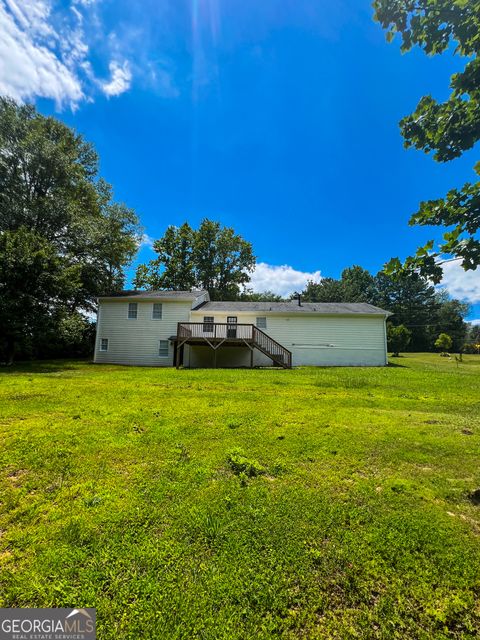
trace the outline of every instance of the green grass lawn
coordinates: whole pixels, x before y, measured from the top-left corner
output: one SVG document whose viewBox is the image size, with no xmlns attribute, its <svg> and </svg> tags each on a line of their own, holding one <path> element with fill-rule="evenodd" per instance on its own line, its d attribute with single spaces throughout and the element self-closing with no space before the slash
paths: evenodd
<svg viewBox="0 0 480 640">
<path fill-rule="evenodd" d="M 211 370 L 167 370 L 57 362 L 18 366 L 0 372 L 0 607 L 96 607 L 99 640 L 140 639 L 399 638 L 478 638 L 480 634 L 480 508 L 470 496 L 480 485 L 480 356 L 465 356 L 461 366 L 437 355 L 416 354 L 397 359 L 385 369 Z"/>
</svg>

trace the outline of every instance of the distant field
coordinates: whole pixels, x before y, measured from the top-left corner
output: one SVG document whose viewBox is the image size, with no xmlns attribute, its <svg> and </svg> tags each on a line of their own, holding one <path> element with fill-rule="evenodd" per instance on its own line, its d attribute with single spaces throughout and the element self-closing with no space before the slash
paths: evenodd
<svg viewBox="0 0 480 640">
<path fill-rule="evenodd" d="M 0 372 L 0 607 L 96 606 L 99 640 L 252 639 L 382 638 L 387 639 L 478 638 L 480 634 L 480 508 L 470 496 L 480 485 L 480 356 L 465 356 L 463 365 L 431 354 L 416 354 L 392 360 L 393 366 L 378 369 L 204 370 L 147 369 L 65 362 L 24 365 Z"/>
</svg>

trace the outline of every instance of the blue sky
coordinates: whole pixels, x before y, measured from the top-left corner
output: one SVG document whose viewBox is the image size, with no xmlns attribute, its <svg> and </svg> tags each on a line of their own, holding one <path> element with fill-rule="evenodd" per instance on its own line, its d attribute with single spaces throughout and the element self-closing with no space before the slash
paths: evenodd
<svg viewBox="0 0 480 640">
<path fill-rule="evenodd" d="M 392 256 L 404 257 L 436 233 L 407 226 L 407 222 L 420 200 L 441 196 L 449 188 L 474 179 L 475 150 L 450 164 L 440 165 L 421 152 L 404 149 L 397 122 L 414 109 L 420 97 L 428 92 L 440 100 L 448 96 L 449 76 L 463 65 L 452 53 L 429 59 L 418 50 L 402 56 L 397 42 L 387 45 L 381 28 L 373 22 L 370 2 L 361 0 L 261 0 L 163 0 L 135 2 L 120 0 L 77 0 L 60 3 L 47 0 L 0 0 L 0 79 L 0 90 L 22 100 L 34 100 L 42 112 L 55 114 L 94 143 L 101 157 L 101 173 L 114 187 L 116 197 L 137 210 L 149 239 L 160 236 L 168 224 L 197 223 L 206 216 L 231 226 L 253 243 L 259 264 L 253 280 L 254 288 L 287 292 L 300 287 L 309 277 L 338 276 L 344 267 L 357 263 L 375 272 Z M 480 272 L 463 273 L 456 265 L 448 265 L 444 284 L 452 294 L 475 304 L 471 318 L 480 320 Z M 147 240 L 139 253 L 140 262 L 152 256 Z"/>
</svg>

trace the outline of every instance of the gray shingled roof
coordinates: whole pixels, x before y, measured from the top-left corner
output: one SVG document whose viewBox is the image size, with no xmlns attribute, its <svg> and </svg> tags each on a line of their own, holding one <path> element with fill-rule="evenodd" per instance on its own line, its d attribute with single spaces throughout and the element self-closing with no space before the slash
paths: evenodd
<svg viewBox="0 0 480 640">
<path fill-rule="evenodd" d="M 160 290 L 155 291 L 127 290 L 123 291 L 117 292 L 106 296 L 102 296 L 99 298 L 127 298 L 150 299 L 154 298 L 163 299 L 194 300 L 207 292 L 202 290 L 194 291 L 182 291 Z"/>
<path fill-rule="evenodd" d="M 366 303 L 308 303 L 302 302 L 300 307 L 295 299 L 289 302 L 208 302 L 197 308 L 203 312 L 251 312 L 304 313 L 316 313 L 328 315 L 348 315 L 352 314 L 371 315 L 392 315 L 387 311 Z"/>
</svg>

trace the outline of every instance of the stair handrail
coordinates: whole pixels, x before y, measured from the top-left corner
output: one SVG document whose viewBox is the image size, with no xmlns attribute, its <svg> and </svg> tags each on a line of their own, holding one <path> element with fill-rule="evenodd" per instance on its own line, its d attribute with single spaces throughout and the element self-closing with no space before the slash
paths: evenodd
<svg viewBox="0 0 480 640">
<path fill-rule="evenodd" d="M 253 338 L 254 342 L 270 355 L 273 359 L 291 369 L 292 364 L 292 354 L 289 350 L 266 333 L 254 325 L 252 325 L 253 329 Z M 283 356 L 280 358 L 277 356 Z"/>
</svg>

